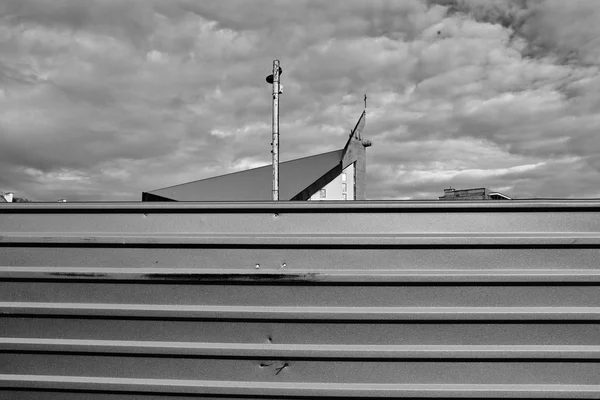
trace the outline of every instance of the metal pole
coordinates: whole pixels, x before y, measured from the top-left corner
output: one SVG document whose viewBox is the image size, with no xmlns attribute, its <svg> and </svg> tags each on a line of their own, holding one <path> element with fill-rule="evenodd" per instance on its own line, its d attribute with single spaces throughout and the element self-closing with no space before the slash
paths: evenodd
<svg viewBox="0 0 600 400">
<path fill-rule="evenodd" d="M 280 64 L 279 60 L 274 60 L 273 65 L 273 105 L 272 128 L 272 152 L 273 174 L 273 186 L 272 193 L 274 202 L 279 200 L 279 104 L 280 82 Z"/>
</svg>

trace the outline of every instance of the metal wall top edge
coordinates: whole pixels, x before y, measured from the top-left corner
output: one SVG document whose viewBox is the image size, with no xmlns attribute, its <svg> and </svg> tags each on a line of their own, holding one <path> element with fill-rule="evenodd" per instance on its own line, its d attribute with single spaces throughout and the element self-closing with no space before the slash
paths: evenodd
<svg viewBox="0 0 600 400">
<path fill-rule="evenodd" d="M 579 211 L 600 211 L 600 199 L 557 199 L 553 200 L 522 200 L 500 201 L 445 201 L 425 200 L 421 201 L 389 200 L 306 202 L 267 201 L 263 202 L 87 202 L 65 203 L 21 203 L 17 204 L 5 203 L 0 205 L 0 213 L 126 213 L 151 212 L 174 213 L 231 213 L 290 212 L 302 213 L 321 212 L 474 212 L 480 211 L 484 212 Z"/>
</svg>

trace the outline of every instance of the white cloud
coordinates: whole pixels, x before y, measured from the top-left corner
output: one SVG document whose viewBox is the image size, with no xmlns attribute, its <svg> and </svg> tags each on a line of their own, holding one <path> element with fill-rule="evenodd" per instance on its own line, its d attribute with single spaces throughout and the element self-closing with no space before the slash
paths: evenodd
<svg viewBox="0 0 600 400">
<path fill-rule="evenodd" d="M 281 150 L 283 160 L 341 148 L 362 110 L 362 95 L 368 93 L 368 116 L 364 136 L 375 143 L 369 150 L 369 197 L 374 198 L 437 197 L 447 185 L 510 188 L 510 196 L 589 196 L 600 183 L 597 130 L 600 125 L 600 5 L 597 1 L 463 0 L 418 1 L 314 0 L 272 1 L 186 1 L 182 0 L 66 1 L 17 0 L 0 3 L 0 150 L 1 186 L 33 199 L 139 199 L 143 191 L 264 164 L 270 159 L 271 90 L 264 80 L 275 57 L 282 61 L 285 91 L 281 98 Z"/>
</svg>

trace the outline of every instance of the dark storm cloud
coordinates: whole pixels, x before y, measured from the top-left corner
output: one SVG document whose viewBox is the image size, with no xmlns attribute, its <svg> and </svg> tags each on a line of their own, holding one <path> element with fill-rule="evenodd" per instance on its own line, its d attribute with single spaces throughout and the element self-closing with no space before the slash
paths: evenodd
<svg viewBox="0 0 600 400">
<path fill-rule="evenodd" d="M 572 1 L 556 0 L 491 0 L 487 1 L 471 0 L 438 0 L 429 3 L 447 6 L 449 15 L 456 13 L 468 15 L 477 21 L 500 25 L 511 30 L 511 38 L 520 37 L 526 39 L 526 45 L 523 51 L 524 55 L 537 57 L 549 55 L 554 55 L 560 63 L 580 63 L 585 65 L 598 64 L 600 60 L 600 32 L 597 24 L 600 17 L 599 7 L 595 0 L 576 0 Z"/>
</svg>

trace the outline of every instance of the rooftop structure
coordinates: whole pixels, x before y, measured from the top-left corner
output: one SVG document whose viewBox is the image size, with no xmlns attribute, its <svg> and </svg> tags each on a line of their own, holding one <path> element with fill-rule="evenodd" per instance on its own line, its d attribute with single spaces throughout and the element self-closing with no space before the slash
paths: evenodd
<svg viewBox="0 0 600 400">
<path fill-rule="evenodd" d="M 291 201 L 320 200 L 366 200 L 366 147 L 372 145 L 370 141 L 363 140 L 361 134 L 367 117 L 364 110 L 343 148 L 336 150 L 280 163 L 279 176 L 279 199 Z M 158 189 L 142 193 L 142 201 L 266 201 L 272 199 L 272 168 L 270 164 L 261 167 L 209 178 Z"/>
<path fill-rule="evenodd" d="M 461 189 L 456 189 L 450 188 L 444 190 L 444 196 L 439 197 L 439 200 L 449 201 L 458 200 L 512 200 L 512 198 L 506 195 L 499 192 L 492 192 L 485 188 Z"/>
<path fill-rule="evenodd" d="M 11 192 L 0 192 L 0 202 L 13 202 L 13 200 L 14 194 Z"/>
</svg>

